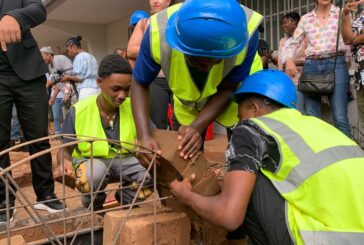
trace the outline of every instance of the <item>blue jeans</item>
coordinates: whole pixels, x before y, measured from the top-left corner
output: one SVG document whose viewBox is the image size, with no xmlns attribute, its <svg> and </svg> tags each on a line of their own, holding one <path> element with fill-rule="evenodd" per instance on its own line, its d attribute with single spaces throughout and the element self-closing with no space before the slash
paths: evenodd
<svg viewBox="0 0 364 245">
<path fill-rule="evenodd" d="M 17 114 L 17 112 L 15 104 L 13 104 L 12 112 L 12 116 L 11 133 L 11 140 L 19 140 L 21 135 L 20 134 L 20 126 Z"/>
<path fill-rule="evenodd" d="M 305 98 L 303 94 L 299 91 L 298 92 L 297 85 L 295 85 L 296 89 L 297 99 L 296 109 L 302 113 L 300 114 L 306 115 L 305 106 Z"/>
<path fill-rule="evenodd" d="M 62 112 L 62 103 L 63 99 L 61 98 L 56 98 L 54 103 L 52 106 L 52 110 L 54 122 L 55 134 L 59 134 L 61 132 L 61 128 Z"/>
<path fill-rule="evenodd" d="M 348 71 L 347 64 L 343 56 L 338 56 L 336 65 L 335 70 L 335 88 L 334 93 L 329 96 L 330 105 L 333 117 L 335 127 L 336 127 L 346 135 L 351 138 L 352 138 L 348 116 L 348 100 L 347 95 L 349 83 L 349 76 Z M 318 60 L 306 60 L 304 63 L 303 72 L 311 74 L 318 74 L 327 72 L 333 70 L 335 58 L 328 58 L 330 59 Z M 321 96 L 312 96 L 304 95 L 305 103 L 305 110 L 307 115 L 311 115 L 320 118 L 321 114 Z"/>
</svg>

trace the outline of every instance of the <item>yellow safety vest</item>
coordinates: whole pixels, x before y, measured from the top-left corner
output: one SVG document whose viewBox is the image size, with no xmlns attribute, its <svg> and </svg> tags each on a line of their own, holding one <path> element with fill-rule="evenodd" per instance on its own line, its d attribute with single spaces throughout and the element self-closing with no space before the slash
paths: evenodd
<svg viewBox="0 0 364 245">
<path fill-rule="evenodd" d="M 176 50 L 170 48 L 167 43 L 165 37 L 165 31 L 168 18 L 176 11 L 180 8 L 181 4 L 177 4 L 162 11 L 150 18 L 150 35 L 151 51 L 154 61 L 160 65 L 169 83 L 170 88 L 174 94 L 174 112 L 180 124 L 185 125 L 191 124 L 206 104 L 208 99 L 217 92 L 217 88 L 227 74 L 235 67 L 243 63 L 247 54 L 248 45 L 236 56 L 223 60 L 220 64 L 214 65 L 209 73 L 206 83 L 202 91 L 199 90 L 192 79 L 185 61 L 184 54 Z M 238 105 L 232 101 L 222 114 L 215 120 L 225 126 L 230 127 L 238 121 Z M 262 15 L 247 8 L 242 6 L 246 15 L 248 25 L 249 39 L 258 27 L 262 19 Z M 252 73 L 262 69 L 262 62 L 260 56 L 256 53 L 250 72 Z"/>
<path fill-rule="evenodd" d="M 332 126 L 315 117 L 303 116 L 295 109 L 282 109 L 265 116 L 252 120 L 263 130 L 277 141 L 281 158 L 278 168 L 274 173 L 262 168 L 262 173 L 269 178 L 275 187 L 286 201 L 286 220 L 289 232 L 295 244 L 324 244 L 331 245 L 354 244 L 364 244 L 364 151 L 353 141 Z"/>
<path fill-rule="evenodd" d="M 103 128 L 99 110 L 96 100 L 97 99 L 97 95 L 84 99 L 73 106 L 75 109 L 75 130 L 77 135 L 81 135 L 77 139 L 88 138 L 83 136 L 88 136 L 103 139 L 107 139 Z M 130 99 L 128 98 L 119 106 L 119 135 L 120 143 L 123 148 L 131 148 L 131 145 L 122 143 L 124 142 L 134 144 L 136 137 L 136 130 L 131 110 Z M 118 150 L 110 147 L 109 142 L 100 140 L 92 142 L 93 150 L 93 157 L 113 158 Z M 91 143 L 87 142 L 78 143 L 78 151 L 73 151 L 73 157 L 79 158 L 82 157 L 90 157 L 91 153 Z M 122 149 L 121 153 L 125 154 L 128 152 Z"/>
</svg>

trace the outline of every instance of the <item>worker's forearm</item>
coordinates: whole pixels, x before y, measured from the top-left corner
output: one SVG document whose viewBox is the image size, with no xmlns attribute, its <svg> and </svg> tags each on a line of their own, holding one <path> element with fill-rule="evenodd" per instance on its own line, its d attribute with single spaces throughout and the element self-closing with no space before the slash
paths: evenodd
<svg viewBox="0 0 364 245">
<path fill-rule="evenodd" d="M 204 219 L 214 224 L 225 228 L 229 230 L 233 230 L 236 228 L 234 224 L 233 219 L 229 218 L 228 210 L 226 210 L 227 206 L 223 199 L 220 195 L 209 197 L 203 196 L 193 192 L 189 192 L 186 196 L 186 201 L 187 205 L 191 207 L 196 213 Z"/>
<path fill-rule="evenodd" d="M 147 136 L 151 136 L 151 130 L 149 124 L 149 93 L 148 88 L 140 84 L 134 80 L 132 81 L 131 90 L 131 103 L 133 115 L 136 126 L 138 139 L 142 139 L 142 138 Z"/>
</svg>

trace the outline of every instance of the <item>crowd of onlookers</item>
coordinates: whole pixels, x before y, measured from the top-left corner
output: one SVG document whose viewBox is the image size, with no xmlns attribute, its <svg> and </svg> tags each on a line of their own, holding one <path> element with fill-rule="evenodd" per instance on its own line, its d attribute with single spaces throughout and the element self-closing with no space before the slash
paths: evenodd
<svg viewBox="0 0 364 245">
<path fill-rule="evenodd" d="M 335 92 L 327 97 L 306 95 L 297 90 L 298 100 L 296 107 L 303 114 L 321 117 L 321 103 L 326 102 L 331 106 L 334 124 L 345 134 L 352 137 L 348 116 L 347 104 L 355 96 L 357 102 L 359 119 L 361 123 L 361 128 L 364 128 L 364 102 L 362 77 L 364 80 L 363 61 L 364 57 L 359 38 L 363 28 L 363 14 L 359 14 L 357 18 L 351 23 L 350 11 L 346 7 L 341 17 L 342 21 L 341 32 L 338 28 L 339 18 L 339 7 L 333 5 L 328 9 L 322 8 L 322 1 L 318 0 L 316 9 L 306 14 L 302 17 L 296 12 L 290 12 L 284 15 L 281 21 L 284 37 L 280 40 L 278 52 L 272 51 L 266 41 L 259 39 L 258 52 L 262 59 L 264 68 L 278 69 L 290 74 L 296 87 L 302 72 L 318 73 L 333 69 L 333 61 L 336 55 L 336 37 L 339 30 L 339 43 L 335 72 Z M 77 36 L 67 40 L 65 54 L 55 55 L 50 47 L 43 47 L 41 51 L 45 62 L 49 67 L 49 72 L 47 76 L 49 92 L 50 118 L 54 123 L 54 129 L 49 126 L 49 134 L 60 134 L 61 124 L 68 108 L 77 101 L 99 92 L 96 82 L 97 63 L 94 57 L 82 49 L 81 44 L 82 36 Z M 173 128 L 173 121 L 168 116 L 168 110 L 173 104 L 173 95 L 170 89 L 162 71 L 150 87 L 151 95 L 151 122 L 155 127 L 163 129 Z M 146 12 L 139 10 L 133 13 L 130 18 L 129 35 L 129 42 L 127 48 L 115 48 L 114 53 L 128 59 L 132 67 L 133 67 L 139 51 L 142 38 L 149 24 L 149 16 Z M 16 115 L 16 110 L 14 106 L 13 113 L 11 145 L 20 140 L 20 127 Z M 156 13 L 169 5 L 171 1 L 160 1 L 157 5 L 151 1 L 151 12 Z M 356 70 L 355 77 L 355 94 L 350 84 L 348 70 L 351 66 Z M 356 43 L 351 42 L 355 37 Z"/>
<path fill-rule="evenodd" d="M 273 55 L 273 51 L 269 49 L 268 44 L 263 40 L 261 40 L 259 51 L 265 67 L 277 68 L 284 71 L 291 76 L 297 87 L 301 73 L 314 74 L 323 74 L 330 71 L 335 72 L 335 91 L 327 96 L 314 96 L 302 93 L 297 89 L 298 102 L 296 108 L 304 114 L 321 117 L 321 104 L 325 103 L 329 104 L 332 113 L 334 125 L 342 131 L 346 136 L 352 137 L 351 127 L 348 118 L 348 103 L 356 96 L 358 115 L 361 129 L 364 130 L 364 121 L 363 86 L 364 76 L 361 76 L 363 67 L 362 41 L 360 42 L 363 31 L 364 21 L 363 13 L 355 13 L 357 8 L 349 9 L 350 3 L 343 8 L 342 15 L 340 7 L 333 4 L 327 5 L 324 0 L 316 0 L 316 8 L 301 17 L 298 13 L 294 12 L 287 13 L 281 20 L 281 23 L 285 36 L 280 40 L 278 52 Z M 349 69 L 355 70 L 355 76 L 349 76 Z M 351 23 L 351 12 L 357 15 Z M 350 79 L 353 79 L 354 86 L 350 86 Z M 338 50 L 336 51 L 337 36 L 338 38 Z M 339 29 L 340 18 L 342 21 Z"/>
</svg>

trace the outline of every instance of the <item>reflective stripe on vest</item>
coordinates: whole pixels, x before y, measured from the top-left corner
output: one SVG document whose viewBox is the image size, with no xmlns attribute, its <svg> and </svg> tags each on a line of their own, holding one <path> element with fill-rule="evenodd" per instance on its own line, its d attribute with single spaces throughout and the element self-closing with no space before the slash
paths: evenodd
<svg viewBox="0 0 364 245">
<path fill-rule="evenodd" d="M 364 233 L 354 232 L 332 232 L 312 231 L 301 231 L 301 234 L 305 245 L 306 244 L 339 245 L 360 245 L 364 244 Z M 317 242 L 317 238 L 320 238 L 319 243 Z"/>
<path fill-rule="evenodd" d="M 261 172 L 268 177 L 279 192 L 286 201 L 286 217 L 288 229 L 295 244 L 357 244 L 358 239 L 364 239 L 364 189 L 357 186 L 363 186 L 364 166 L 364 152 L 358 145 L 335 128 L 319 119 L 307 116 L 303 116 L 297 111 L 293 109 L 282 109 L 259 118 L 251 119 L 266 133 L 275 139 L 280 153 L 280 161 L 274 173 L 262 168 Z"/>
<path fill-rule="evenodd" d="M 335 163 L 349 158 L 364 157 L 364 154 L 362 149 L 356 145 L 346 145 L 329 148 L 317 153 L 313 152 L 310 146 L 296 133 L 283 123 L 273 119 L 265 117 L 262 117 L 258 119 L 263 122 L 280 135 L 291 150 L 300 161 L 298 165 L 293 169 L 289 173 L 285 180 L 281 181 L 271 180 L 280 193 L 288 193 L 294 190 L 298 187 L 308 178 L 315 173 Z"/>
<path fill-rule="evenodd" d="M 74 105 L 75 111 L 75 130 L 77 135 L 88 136 L 106 140 L 105 132 L 101 122 L 100 113 L 96 101 L 97 95 L 85 99 L 79 102 Z M 130 99 L 128 98 L 119 106 L 119 135 L 120 143 L 123 148 L 131 148 L 130 144 L 134 144 L 136 137 L 136 131 L 131 110 Z M 117 149 L 111 148 L 110 147 L 108 142 L 103 140 L 93 142 L 93 153 L 94 157 L 112 158 L 117 154 Z M 87 142 L 78 143 L 78 151 L 73 151 L 73 157 L 79 158 L 82 157 L 90 157 L 91 149 L 91 144 Z M 125 154 L 129 153 L 123 149 L 120 153 Z M 81 139 L 84 138 L 80 136 L 77 138 Z"/>
<path fill-rule="evenodd" d="M 199 90 L 192 79 L 185 61 L 184 54 L 176 50 L 170 48 L 167 43 L 165 37 L 165 30 L 169 17 L 180 8 L 180 3 L 162 11 L 151 17 L 150 26 L 150 40 L 152 57 L 156 63 L 160 64 L 165 75 L 174 94 L 174 108 L 175 114 L 179 122 L 183 125 L 189 125 L 196 117 L 205 105 L 210 97 L 217 92 L 217 88 L 227 74 L 236 66 L 241 65 L 244 61 L 248 49 L 248 45 L 236 56 L 223 60 L 220 64 L 214 65 L 209 74 L 202 92 Z M 237 103 L 231 103 L 217 119 L 220 124 L 229 127 L 238 121 Z M 262 19 L 261 15 L 243 6 L 247 18 L 249 37 L 253 34 L 259 25 Z M 262 69 L 260 56 L 256 56 L 250 71 L 254 72 Z M 183 85 L 181 87 L 181 81 L 183 81 Z M 249 40 L 246 42 L 249 44 Z"/>
</svg>

